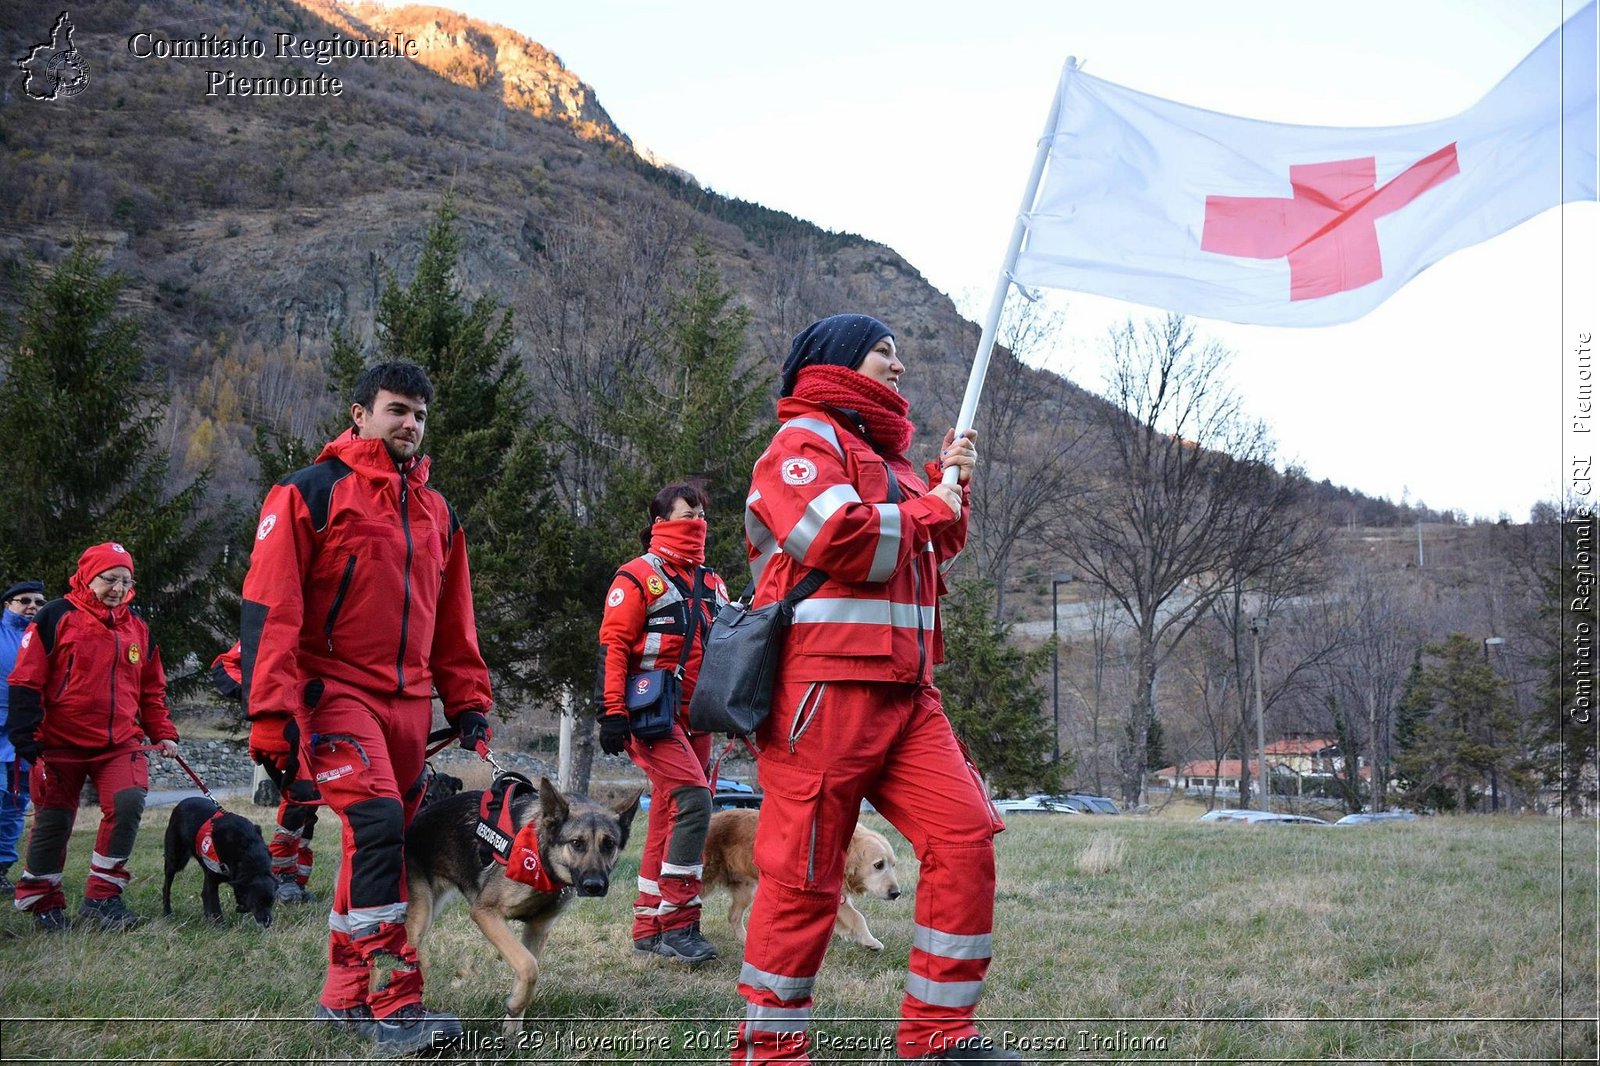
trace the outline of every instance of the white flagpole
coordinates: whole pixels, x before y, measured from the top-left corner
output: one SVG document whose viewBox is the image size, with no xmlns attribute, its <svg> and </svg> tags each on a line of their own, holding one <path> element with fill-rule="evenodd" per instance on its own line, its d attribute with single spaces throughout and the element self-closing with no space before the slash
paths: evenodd
<svg viewBox="0 0 1600 1066">
<path fill-rule="evenodd" d="M 1052 102 L 1006 252 L 999 272 L 991 302 L 982 326 L 980 339 L 956 426 L 957 434 L 972 428 L 996 338 L 999 322 L 1011 282 L 1011 276 L 1027 227 L 1027 216 L 1032 210 L 1057 125 L 1066 77 L 1077 68 L 1076 57 L 1068 57 Z M 944 484 L 956 484 L 959 475 L 955 466 L 944 470 L 943 479 Z"/>
</svg>

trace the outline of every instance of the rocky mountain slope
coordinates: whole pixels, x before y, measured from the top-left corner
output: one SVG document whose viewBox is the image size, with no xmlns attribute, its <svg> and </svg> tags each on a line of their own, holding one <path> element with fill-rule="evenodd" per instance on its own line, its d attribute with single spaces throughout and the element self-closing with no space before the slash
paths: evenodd
<svg viewBox="0 0 1600 1066">
<path fill-rule="evenodd" d="M 188 470 L 213 462 L 224 491 L 247 492 L 254 471 L 246 450 L 251 422 L 279 421 L 307 433 L 321 420 L 319 363 L 336 328 L 366 338 L 387 272 L 409 273 L 431 212 L 452 194 L 463 238 L 462 288 L 469 296 L 494 293 L 515 315 L 518 351 L 536 367 L 536 354 L 569 348 L 605 356 L 640 346 L 697 244 L 706 248 L 752 315 L 752 365 L 774 369 L 791 334 L 814 316 L 847 309 L 870 311 L 894 325 L 912 370 L 906 390 L 925 429 L 951 424 L 978 332 L 894 250 L 853 235 L 825 232 L 790 215 L 709 193 L 683 174 L 641 157 L 589 87 L 546 48 L 510 30 L 436 7 L 333 3 L 329 0 L 171 0 L 160 5 L 112 0 L 69 12 L 87 83 L 77 95 L 48 102 L 30 98 L 15 70 L 0 95 L 0 261 L 56 260 L 74 241 L 88 241 L 128 276 L 128 305 L 145 324 L 148 351 L 177 394 L 172 439 Z M 15 56 L 49 38 L 51 15 L 21 0 L 0 0 L 0 48 Z M 1080 423 L 1099 400 L 1069 388 L 1058 417 Z M 0 305 L 14 308 L 19 297 L 17 270 L 0 270 Z M 348 55 L 361 43 L 389 45 L 388 54 Z"/>
</svg>

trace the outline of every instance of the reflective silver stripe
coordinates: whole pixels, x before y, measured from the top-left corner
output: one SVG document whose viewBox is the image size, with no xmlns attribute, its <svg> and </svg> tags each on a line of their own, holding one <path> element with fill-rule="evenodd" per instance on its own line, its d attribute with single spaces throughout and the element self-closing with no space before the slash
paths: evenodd
<svg viewBox="0 0 1600 1066">
<path fill-rule="evenodd" d="M 847 598 L 826 598 L 813 596 L 796 605 L 794 624 L 850 624 L 891 625 L 899 627 L 928 629 L 932 627 L 935 614 L 934 607 L 907 603 Z"/>
<path fill-rule="evenodd" d="M 744 520 L 746 537 L 758 552 L 765 553 L 777 547 L 776 539 L 750 505 L 759 500 L 761 494 L 755 493 L 747 501 Z"/>
<path fill-rule="evenodd" d="M 695 877 L 699 879 L 703 874 L 703 864 L 687 865 L 682 865 L 663 862 L 660 867 L 659 876 Z"/>
<path fill-rule="evenodd" d="M 773 556 L 780 551 L 775 537 L 752 509 L 752 505 L 762 498 L 757 490 L 747 497 L 745 515 L 745 532 L 747 539 L 757 554 L 750 562 L 753 581 L 759 582 L 766 566 Z"/>
<path fill-rule="evenodd" d="M 802 417 L 787 421 L 781 425 L 775 439 L 785 431 L 791 428 L 805 429 L 824 439 L 842 457 L 844 453 L 832 424 L 824 420 L 807 417 Z"/>
<path fill-rule="evenodd" d="M 757 1032 L 784 1033 L 796 1033 L 803 1032 L 809 1027 L 810 1008 L 784 1008 L 761 1006 L 749 1004 L 746 1011 L 746 1030 Z"/>
<path fill-rule="evenodd" d="M 657 668 L 657 658 L 661 650 L 662 636 L 659 632 L 650 632 L 646 636 L 641 657 L 640 671 L 652 670 Z"/>
<path fill-rule="evenodd" d="M 959 935 L 943 932 L 919 925 L 914 926 L 913 947 L 938 956 L 951 959 L 989 959 L 992 954 L 992 934 Z"/>
<path fill-rule="evenodd" d="M 783 975 L 761 970 L 746 961 L 742 966 L 738 979 L 739 983 L 758 989 L 764 989 L 770 991 L 785 1001 L 793 1001 L 811 997 L 816 976 L 795 976 Z"/>
<path fill-rule="evenodd" d="M 642 894 L 660 896 L 659 884 L 655 881 L 640 876 L 637 880 L 637 885 L 638 891 Z"/>
<path fill-rule="evenodd" d="M 950 569 L 954 566 L 956 562 L 961 556 L 962 552 L 958 552 L 938 565 L 938 573 L 943 574 L 948 573 Z M 930 543 L 930 551 L 931 549 L 931 541 Z"/>
<path fill-rule="evenodd" d="M 984 981 L 938 982 L 914 973 L 908 975 L 905 986 L 906 994 L 933 1006 L 955 1008 L 975 1006 L 981 998 Z"/>
<path fill-rule="evenodd" d="M 888 581 L 893 574 L 901 546 L 902 532 L 902 516 L 898 505 L 889 503 L 874 504 L 879 516 L 879 539 L 874 551 L 872 563 L 867 576 L 867 581 L 880 583 Z"/>
<path fill-rule="evenodd" d="M 761 554 L 750 561 L 751 576 L 753 581 L 759 584 L 765 569 L 772 558 L 781 553 L 775 546 L 772 551 Z"/>
<path fill-rule="evenodd" d="M 653 611 L 661 607 L 684 601 L 684 597 L 673 581 L 668 576 L 663 568 L 663 564 L 659 557 L 647 552 L 644 557 L 665 586 L 665 591 L 658 597 L 650 601 L 647 607 L 647 611 Z"/>
<path fill-rule="evenodd" d="M 346 914 L 329 911 L 329 929 L 353 936 L 367 935 L 375 931 L 380 923 L 403 924 L 407 914 L 407 903 L 401 902 L 377 907 L 355 908 Z"/>
<path fill-rule="evenodd" d="M 842 483 L 831 486 L 810 501 L 802 515 L 783 542 L 783 551 L 798 561 L 803 561 L 813 541 L 825 523 L 846 504 L 862 502 L 853 485 Z"/>
</svg>

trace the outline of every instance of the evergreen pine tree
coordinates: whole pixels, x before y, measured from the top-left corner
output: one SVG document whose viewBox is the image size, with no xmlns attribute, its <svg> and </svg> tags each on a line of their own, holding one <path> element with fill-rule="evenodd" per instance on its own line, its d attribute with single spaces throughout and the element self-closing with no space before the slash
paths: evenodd
<svg viewBox="0 0 1600 1066">
<path fill-rule="evenodd" d="M 556 504 L 544 426 L 533 421 L 529 385 L 520 361 L 511 353 L 512 316 L 495 297 L 484 295 L 468 303 L 454 277 L 461 250 L 453 199 L 446 197 L 431 222 L 415 274 L 406 287 L 390 276 L 381 297 L 376 318 L 376 355 L 364 361 L 349 338 L 335 338 L 331 375 L 340 391 L 336 430 L 348 426 L 349 388 L 363 363 L 406 360 L 425 367 L 436 389 L 423 446 L 432 459 L 430 477 L 455 509 L 467 534 L 479 643 L 494 678 L 498 709 L 506 717 L 519 701 L 554 707 L 559 686 L 551 685 L 553 640 L 565 633 L 558 620 L 567 613 L 572 523 Z"/>
<path fill-rule="evenodd" d="M 1418 699 L 1426 701 L 1426 711 L 1419 715 L 1415 706 L 1403 709 L 1405 726 L 1397 763 L 1404 777 L 1426 796 L 1425 802 L 1440 809 L 1471 810 L 1490 786 L 1494 774 L 1511 752 L 1505 741 L 1510 729 L 1509 704 L 1504 683 L 1484 659 L 1481 644 L 1464 634 L 1454 633 L 1442 644 L 1428 645 L 1423 653 L 1434 660 L 1424 666 L 1417 680 Z M 1407 697 L 1412 697 L 1409 677 Z"/>
<path fill-rule="evenodd" d="M 637 552 L 637 533 L 646 523 L 646 504 L 665 483 L 698 482 L 709 494 L 707 563 L 722 574 L 736 596 L 749 576 L 743 532 L 744 502 L 754 464 L 777 428 L 766 414 L 774 375 L 746 372 L 746 337 L 751 318 L 749 310 L 736 304 L 707 244 L 695 243 L 692 266 L 681 288 L 673 293 L 645 372 L 624 385 L 610 419 L 626 461 L 618 464 L 605 508 L 619 542 L 613 567 Z"/>
<path fill-rule="evenodd" d="M 28 271 L 22 308 L 9 330 L 13 343 L 0 383 L 0 485 L 6 486 L 6 506 L 0 510 L 0 574 L 44 580 L 51 595 L 63 595 L 79 554 L 91 544 L 111 540 L 124 544 L 136 560 L 138 584 L 134 607 L 148 620 L 173 684 L 180 693 L 204 681 L 204 670 L 187 672 L 184 665 L 192 652 L 208 663 L 220 639 L 211 607 L 224 583 L 220 544 L 236 516 L 204 508 L 209 470 L 172 492 L 167 490 L 171 454 L 159 443 L 168 397 L 146 366 L 138 323 L 116 310 L 126 279 L 103 269 L 102 259 L 80 246 L 52 271 L 36 263 Z"/>
<path fill-rule="evenodd" d="M 946 662 L 936 669 L 935 675 L 950 722 L 992 789 L 1004 794 L 1059 790 L 1063 775 L 1070 772 L 1074 759 L 1064 751 L 1060 763 L 1052 762 L 1051 721 L 1043 712 L 1045 695 L 1037 680 L 1051 659 L 1048 647 L 1025 651 L 1007 642 L 1008 627 L 994 620 L 994 587 L 987 581 L 961 582 L 941 606 Z"/>
</svg>

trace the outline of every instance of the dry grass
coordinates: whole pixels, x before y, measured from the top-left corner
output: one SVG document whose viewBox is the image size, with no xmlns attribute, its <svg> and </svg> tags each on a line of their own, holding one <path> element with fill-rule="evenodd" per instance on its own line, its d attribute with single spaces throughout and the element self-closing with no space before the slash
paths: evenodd
<svg viewBox="0 0 1600 1066">
<path fill-rule="evenodd" d="M 1595 1061 L 1595 824 L 1477 817 L 1342 829 L 1225 827 L 1161 819 L 1019 818 L 1000 839 L 995 960 L 983 1009 L 987 1031 L 1035 1046 L 1034 1061 L 1391 1061 L 1404 1060 Z M 5 1057 L 108 1061 L 349 1061 L 364 1049 L 305 1022 L 320 984 L 327 921 L 321 908 L 282 911 L 266 933 L 232 916 L 226 930 L 205 929 L 199 919 L 198 876 L 191 869 L 175 889 L 176 920 L 157 920 L 127 936 L 36 936 L 19 913 L 0 915 L 0 1030 Z M 627 899 L 640 845 L 636 839 L 619 868 L 612 897 L 578 902 L 553 932 L 526 1045 L 495 1050 L 508 972 L 458 906 L 441 919 L 430 943 L 429 1001 L 468 1017 L 478 1061 L 577 1062 L 724 1061 L 727 1029 L 743 1011 L 734 986 L 739 961 L 720 895 L 709 899 L 705 930 L 725 958 L 696 972 L 665 971 L 631 954 Z M 815 1031 L 832 1039 L 880 1040 L 891 1033 L 912 934 L 913 896 L 859 902 L 887 949 L 880 955 L 836 939 L 819 981 Z M 166 812 L 152 810 L 135 861 L 134 906 L 150 916 L 159 913 L 159 842 Z M 68 889 L 80 890 L 87 836 L 74 838 Z M 326 898 L 333 865 L 324 843 L 312 887 Z M 906 890 L 915 891 L 917 865 L 897 840 Z M 648 1038 L 666 1040 L 667 1052 L 630 1051 Z M 860 1061 L 857 1051 L 825 1061 Z"/>
<path fill-rule="evenodd" d="M 1088 845 L 1078 853 L 1076 862 L 1078 872 L 1085 876 L 1095 876 L 1105 874 L 1122 867 L 1126 858 L 1127 844 L 1123 838 L 1108 832 L 1097 832 L 1090 837 Z"/>
</svg>

